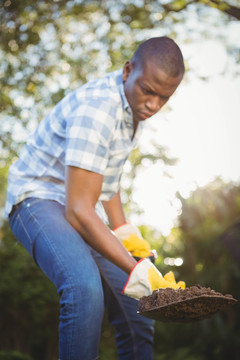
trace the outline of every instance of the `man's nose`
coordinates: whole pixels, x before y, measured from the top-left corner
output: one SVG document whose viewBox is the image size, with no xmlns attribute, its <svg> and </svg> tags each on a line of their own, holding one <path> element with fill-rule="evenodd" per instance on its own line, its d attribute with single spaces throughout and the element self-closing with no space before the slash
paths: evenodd
<svg viewBox="0 0 240 360">
<path fill-rule="evenodd" d="M 151 97 L 147 99 L 146 104 L 145 102 L 146 107 L 150 112 L 155 113 L 159 111 L 163 105 L 163 103 L 159 97 L 157 96 L 151 96 Z"/>
</svg>

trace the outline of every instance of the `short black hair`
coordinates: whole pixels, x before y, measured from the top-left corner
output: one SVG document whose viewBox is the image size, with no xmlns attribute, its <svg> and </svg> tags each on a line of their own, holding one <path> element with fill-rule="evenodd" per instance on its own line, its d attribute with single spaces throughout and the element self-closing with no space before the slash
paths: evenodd
<svg viewBox="0 0 240 360">
<path fill-rule="evenodd" d="M 185 69 L 184 64 L 183 56 L 181 51 L 177 44 L 171 39 L 167 37 L 163 36 L 164 37 L 157 37 L 151 38 L 142 43 L 137 49 L 133 55 L 132 60 L 133 64 L 137 66 L 142 65 L 147 61 L 151 61 L 162 69 L 165 73 L 172 77 L 177 77 L 184 74 Z"/>
</svg>

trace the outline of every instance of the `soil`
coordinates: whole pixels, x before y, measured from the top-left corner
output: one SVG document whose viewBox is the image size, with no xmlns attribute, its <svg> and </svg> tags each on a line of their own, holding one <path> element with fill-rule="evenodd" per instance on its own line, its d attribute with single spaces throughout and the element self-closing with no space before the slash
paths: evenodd
<svg viewBox="0 0 240 360">
<path fill-rule="evenodd" d="M 186 322 L 198 320 L 202 320 L 209 317 L 219 311 L 226 310 L 231 305 L 235 304 L 238 301 L 231 296 L 233 295 L 224 295 L 209 288 L 203 287 L 196 285 L 185 289 L 179 289 L 175 290 L 170 288 L 156 290 L 149 296 L 142 297 L 139 301 L 139 314 L 161 321 L 171 321 Z"/>
</svg>

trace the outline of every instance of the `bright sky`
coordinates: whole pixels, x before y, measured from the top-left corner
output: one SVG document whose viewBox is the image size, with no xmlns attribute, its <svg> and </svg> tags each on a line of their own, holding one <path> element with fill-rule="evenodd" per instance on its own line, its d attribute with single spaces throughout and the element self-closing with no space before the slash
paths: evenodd
<svg viewBox="0 0 240 360">
<path fill-rule="evenodd" d="M 131 220 L 138 225 L 143 224 L 150 225 L 167 235 L 172 227 L 181 207 L 179 202 L 175 198 L 176 191 L 180 191 L 183 196 L 187 196 L 197 185 L 201 186 L 206 184 L 219 175 L 225 180 L 240 181 L 240 79 L 233 71 L 233 65 L 227 56 L 224 46 L 218 41 L 205 41 L 183 49 L 185 57 L 187 54 L 189 61 L 189 66 L 202 76 L 210 76 L 209 80 L 200 80 L 198 76 L 191 75 L 187 82 L 182 83 L 176 94 L 170 101 L 171 112 L 163 112 L 148 121 L 147 128 L 141 140 L 143 148 L 153 140 L 168 147 L 171 155 L 179 159 L 178 164 L 169 169 L 173 179 L 163 177 L 163 169 L 160 164 L 152 165 L 139 173 L 135 181 L 136 191 L 134 195 L 134 199 L 144 211 L 144 216 L 134 216 Z M 232 71 L 228 70 L 230 65 Z"/>
</svg>

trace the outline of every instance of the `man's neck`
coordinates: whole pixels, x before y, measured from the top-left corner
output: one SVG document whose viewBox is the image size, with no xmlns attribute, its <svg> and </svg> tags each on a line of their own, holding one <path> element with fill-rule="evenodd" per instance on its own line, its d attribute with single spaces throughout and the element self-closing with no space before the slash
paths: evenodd
<svg viewBox="0 0 240 360">
<path fill-rule="evenodd" d="M 133 120 L 133 126 L 134 124 L 133 129 L 133 130 L 132 141 L 134 137 L 137 130 L 138 125 L 138 121 Z"/>
</svg>

